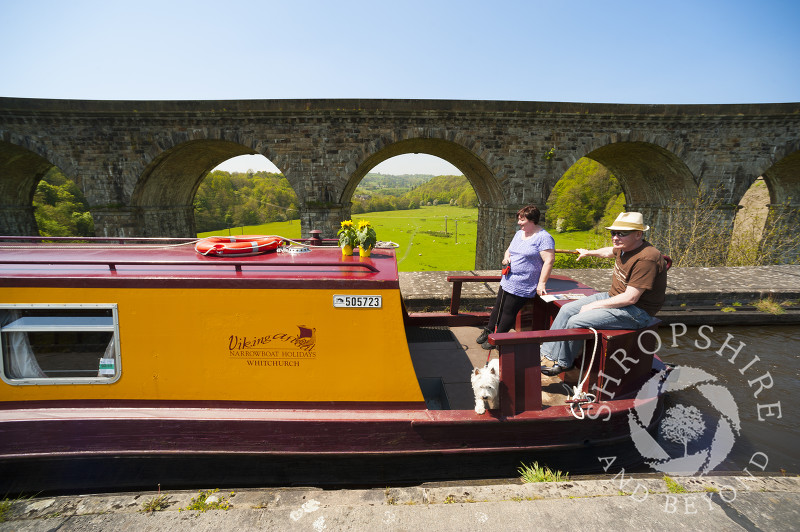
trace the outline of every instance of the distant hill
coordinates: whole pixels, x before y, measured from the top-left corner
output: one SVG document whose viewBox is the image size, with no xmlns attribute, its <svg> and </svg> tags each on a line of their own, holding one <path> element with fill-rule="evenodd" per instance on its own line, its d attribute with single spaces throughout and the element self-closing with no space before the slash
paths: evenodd
<svg viewBox="0 0 800 532">
<path fill-rule="evenodd" d="M 425 183 L 431 180 L 435 176 L 424 174 L 386 175 L 378 173 L 368 173 L 359 184 L 357 190 L 368 191 L 399 189 L 404 189 L 408 190 Z"/>
<path fill-rule="evenodd" d="M 440 176 L 422 175 L 386 176 L 379 174 L 368 174 L 356 189 L 352 202 L 353 206 L 351 210 L 353 214 L 380 211 L 414 209 L 424 205 L 450 204 L 468 208 L 476 207 L 478 203 L 475 191 L 464 176 Z"/>
</svg>

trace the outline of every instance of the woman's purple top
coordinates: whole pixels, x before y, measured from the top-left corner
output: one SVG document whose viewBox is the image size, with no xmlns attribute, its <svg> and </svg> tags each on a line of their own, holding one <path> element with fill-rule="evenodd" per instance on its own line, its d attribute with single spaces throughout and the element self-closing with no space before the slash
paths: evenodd
<svg viewBox="0 0 800 532">
<path fill-rule="evenodd" d="M 536 295 L 536 290 L 544 261 L 541 257 L 540 252 L 546 250 L 555 250 L 554 238 L 546 231 L 542 229 L 527 240 L 523 239 L 524 231 L 520 230 L 515 234 L 509 247 L 510 267 L 510 273 L 501 277 L 501 286 L 505 292 L 521 297 L 531 298 Z"/>
</svg>

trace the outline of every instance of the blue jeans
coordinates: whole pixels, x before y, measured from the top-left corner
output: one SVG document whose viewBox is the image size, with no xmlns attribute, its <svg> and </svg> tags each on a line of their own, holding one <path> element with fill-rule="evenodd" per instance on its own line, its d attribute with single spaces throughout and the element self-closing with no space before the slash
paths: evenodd
<svg viewBox="0 0 800 532">
<path fill-rule="evenodd" d="M 568 303 L 560 309 L 550 329 L 554 330 L 592 327 L 596 329 L 639 329 L 645 327 L 650 322 L 651 318 L 646 312 L 634 305 L 625 306 L 621 308 L 597 309 L 579 313 L 580 309 L 585 305 L 594 301 L 610 298 L 609 293 L 598 293 L 593 295 Z M 542 344 L 541 354 L 562 367 L 571 367 L 580 351 L 584 342 L 582 339 L 574 341 L 548 342 Z"/>
</svg>

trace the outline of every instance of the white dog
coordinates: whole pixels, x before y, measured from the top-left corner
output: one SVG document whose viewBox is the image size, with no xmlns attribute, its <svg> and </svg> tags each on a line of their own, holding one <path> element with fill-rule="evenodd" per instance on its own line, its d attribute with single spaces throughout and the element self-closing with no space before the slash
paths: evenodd
<svg viewBox="0 0 800 532">
<path fill-rule="evenodd" d="M 476 368 L 470 377 L 475 398 L 475 412 L 478 414 L 484 414 L 486 410 L 484 406 L 488 403 L 489 409 L 497 409 L 499 406 L 498 396 L 499 386 L 499 359 L 495 358 L 488 362 L 486 366 L 482 368 Z"/>
</svg>

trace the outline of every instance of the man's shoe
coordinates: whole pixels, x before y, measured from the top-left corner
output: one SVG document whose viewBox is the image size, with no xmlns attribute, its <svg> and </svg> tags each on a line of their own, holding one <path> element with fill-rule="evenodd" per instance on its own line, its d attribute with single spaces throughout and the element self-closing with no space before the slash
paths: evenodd
<svg viewBox="0 0 800 532">
<path fill-rule="evenodd" d="M 483 344 L 487 342 L 488 336 L 491 332 L 485 329 L 483 331 L 475 341 L 479 344 Z"/>
<path fill-rule="evenodd" d="M 487 341 L 483 343 L 482 342 L 481 347 L 486 350 L 490 350 L 495 348 L 496 347 L 492 345 Z"/>
<path fill-rule="evenodd" d="M 569 370 L 570 368 L 556 364 L 551 367 L 543 366 L 541 368 L 541 373 L 547 376 L 556 376 L 565 371 Z"/>
</svg>

